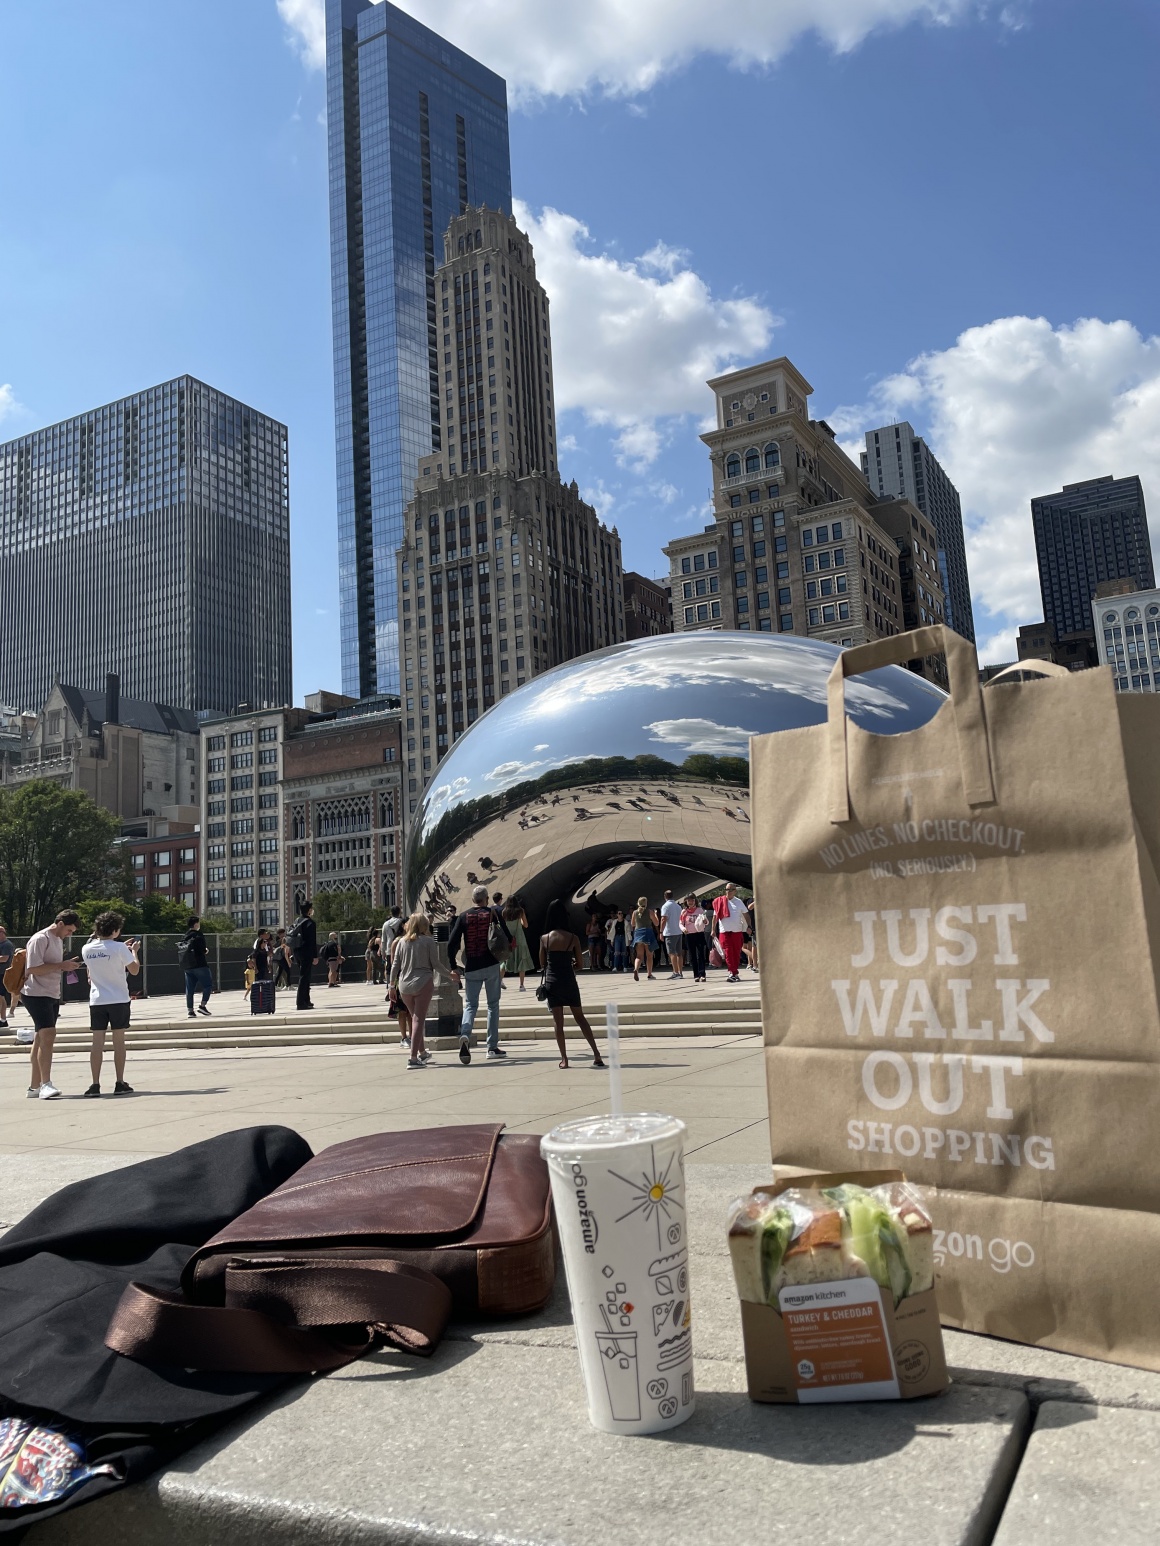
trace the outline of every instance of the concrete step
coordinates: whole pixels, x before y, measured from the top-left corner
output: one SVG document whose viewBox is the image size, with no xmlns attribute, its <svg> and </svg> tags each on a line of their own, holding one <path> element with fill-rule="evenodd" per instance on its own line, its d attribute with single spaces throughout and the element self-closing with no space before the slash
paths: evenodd
<svg viewBox="0 0 1160 1546">
<path fill-rule="evenodd" d="M 130 1026 L 126 1043 L 133 1051 L 398 1044 L 395 1022 L 384 1015 L 361 1013 L 312 1024 L 308 1030 L 293 1012 L 284 1015 L 226 1017 Z M 760 1034 L 762 1025 L 759 1002 L 754 998 L 716 996 L 691 1002 L 647 1004 L 631 1009 L 620 1008 L 619 1025 L 623 1037 L 659 1037 Z M 546 1007 L 533 1000 L 532 1005 L 503 1006 L 503 1041 L 536 1041 L 555 1037 Z M 65 1025 L 58 1030 L 55 1046 L 59 1052 L 86 1051 L 90 1045 L 91 1033 L 82 1025 Z M 10 1035 L 0 1039 L 0 1055 L 26 1055 L 27 1046 Z M 596 1036 L 608 1034 L 603 1008 L 586 1011 Z M 431 1045 L 455 1047 L 455 1038 L 438 1038 Z M 579 1034 L 573 1024 L 565 1028 L 568 1035 Z M 482 1029 L 482 1009 L 476 1025 Z"/>
</svg>

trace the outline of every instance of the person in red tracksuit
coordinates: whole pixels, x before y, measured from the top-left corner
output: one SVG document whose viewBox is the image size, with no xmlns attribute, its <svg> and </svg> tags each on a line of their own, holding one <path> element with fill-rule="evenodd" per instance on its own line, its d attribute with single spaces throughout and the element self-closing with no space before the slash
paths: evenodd
<svg viewBox="0 0 1160 1546">
<path fill-rule="evenodd" d="M 713 903 L 714 922 L 729 975 L 727 981 L 733 983 L 738 982 L 743 940 L 748 924 L 748 910 L 745 904 L 736 894 L 736 887 L 732 884 L 728 884 L 723 895 L 716 898 Z"/>
</svg>

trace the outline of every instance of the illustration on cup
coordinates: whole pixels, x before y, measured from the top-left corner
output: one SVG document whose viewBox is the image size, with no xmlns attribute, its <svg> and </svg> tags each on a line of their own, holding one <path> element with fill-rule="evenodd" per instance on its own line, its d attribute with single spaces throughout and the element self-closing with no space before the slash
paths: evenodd
<svg viewBox="0 0 1160 1546">
<path fill-rule="evenodd" d="M 638 1213 L 647 1221 L 655 1220 L 657 1231 L 657 1249 L 663 1246 L 662 1229 L 671 1229 L 674 1209 L 684 1212 L 684 1206 L 677 1195 L 682 1189 L 679 1167 L 675 1176 L 673 1172 L 678 1157 L 676 1153 L 671 1153 L 662 1173 L 656 1162 L 655 1149 L 650 1146 L 650 1165 L 637 1180 L 611 1170 L 608 1174 L 629 1187 L 633 1204 L 615 1220 L 618 1224 Z"/>
<path fill-rule="evenodd" d="M 615 1421 L 635 1422 L 640 1420 L 641 1414 L 637 1352 L 637 1336 L 636 1332 L 620 1333 L 596 1332 L 595 1337 L 600 1356 L 612 1416 Z"/>
</svg>

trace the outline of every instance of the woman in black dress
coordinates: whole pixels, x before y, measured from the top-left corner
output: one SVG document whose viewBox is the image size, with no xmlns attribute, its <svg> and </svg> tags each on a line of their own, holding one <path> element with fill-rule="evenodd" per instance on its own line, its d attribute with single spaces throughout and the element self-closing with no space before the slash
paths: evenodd
<svg viewBox="0 0 1160 1546">
<path fill-rule="evenodd" d="M 576 970 L 584 965 L 580 938 L 570 929 L 567 911 L 561 900 L 556 899 L 549 904 L 545 917 L 547 931 L 540 939 L 539 962 L 544 971 L 540 990 L 552 1013 L 560 1056 L 559 1066 L 565 1069 L 569 1067 L 564 1031 L 564 1008 L 568 1007 L 592 1050 L 596 1069 L 604 1067 L 590 1025 L 583 1012 Z"/>
</svg>

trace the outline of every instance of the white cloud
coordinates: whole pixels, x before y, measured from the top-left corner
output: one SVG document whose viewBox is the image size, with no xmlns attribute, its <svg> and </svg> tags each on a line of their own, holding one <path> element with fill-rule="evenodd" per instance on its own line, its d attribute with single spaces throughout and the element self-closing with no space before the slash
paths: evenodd
<svg viewBox="0 0 1160 1546">
<path fill-rule="evenodd" d="M 653 721 L 644 727 L 652 732 L 652 739 L 684 750 L 687 755 L 704 754 L 723 756 L 730 755 L 748 756 L 750 736 L 762 732 L 741 727 L 720 725 L 703 717 Z"/>
<path fill-rule="evenodd" d="M 976 601 L 976 630 L 984 660 L 1012 659 L 1014 628 L 1042 617 L 1029 499 L 1096 476 L 1139 474 L 1160 515 L 1160 337 L 1145 338 L 1130 322 L 1086 319 L 1055 327 L 1046 319 L 1015 315 L 966 330 L 947 350 L 924 354 L 877 386 L 868 405 L 834 414 L 845 432 L 905 416 L 926 429 L 928 441 L 962 496 L 973 597 Z"/>
<path fill-rule="evenodd" d="M 290 30 L 291 39 L 306 64 L 312 68 L 323 69 L 325 65 L 325 0 L 277 0 L 277 9 L 283 21 Z"/>
<path fill-rule="evenodd" d="M 987 0 L 714 0 L 553 0 L 488 0 L 403 0 L 402 8 L 507 78 L 514 101 L 597 92 L 633 97 L 702 54 L 716 55 L 741 70 L 764 69 L 785 56 L 801 38 L 813 34 L 838 53 L 851 51 L 871 33 L 915 23 L 951 25 L 988 11 Z M 321 68 L 324 52 L 323 0 L 278 0 L 278 8 L 308 63 Z M 1021 7 L 1010 3 L 999 12 L 1000 25 L 1021 26 Z"/>
<path fill-rule="evenodd" d="M 687 264 L 686 254 L 658 242 L 643 257 L 629 261 L 591 250 L 588 229 L 579 219 L 548 207 L 538 215 L 517 200 L 514 213 L 534 245 L 537 275 L 551 297 L 552 332 L 558 409 L 581 411 L 589 422 L 613 428 L 617 461 L 638 471 L 657 460 L 678 417 L 704 411 L 706 379 L 765 350 L 779 319 L 753 297 L 718 298 Z"/>
<path fill-rule="evenodd" d="M 0 384 L 0 422 L 12 415 L 19 409 L 20 405 L 17 400 L 12 385 L 8 383 Z"/>
</svg>

